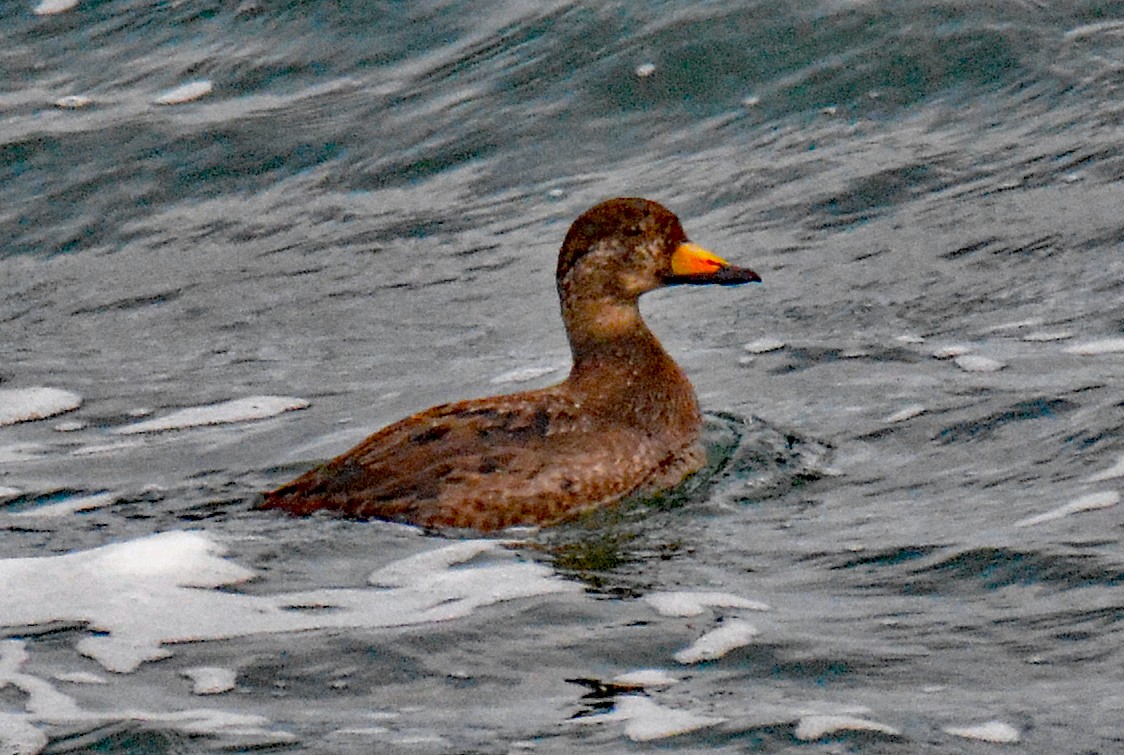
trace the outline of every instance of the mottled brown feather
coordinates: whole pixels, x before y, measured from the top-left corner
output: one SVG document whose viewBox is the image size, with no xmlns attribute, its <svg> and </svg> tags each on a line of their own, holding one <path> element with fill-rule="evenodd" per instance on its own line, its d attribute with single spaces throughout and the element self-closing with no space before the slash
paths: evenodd
<svg viewBox="0 0 1124 755">
<path fill-rule="evenodd" d="M 675 282 L 714 282 L 700 275 L 698 281 L 671 275 L 670 255 L 686 238 L 676 217 L 656 203 L 640 199 L 618 199 L 594 207 L 573 224 L 560 253 L 557 277 L 563 316 L 575 361 L 567 380 L 550 388 L 437 406 L 386 427 L 342 455 L 265 495 L 262 506 L 304 515 L 324 508 L 357 517 L 375 517 L 431 527 L 469 528 L 490 531 L 514 525 L 555 523 L 595 507 L 610 505 L 633 493 L 671 487 L 703 465 L 699 409 L 691 384 L 641 320 L 637 297 L 675 277 Z M 756 280 L 752 271 L 730 267 L 723 283 Z"/>
</svg>

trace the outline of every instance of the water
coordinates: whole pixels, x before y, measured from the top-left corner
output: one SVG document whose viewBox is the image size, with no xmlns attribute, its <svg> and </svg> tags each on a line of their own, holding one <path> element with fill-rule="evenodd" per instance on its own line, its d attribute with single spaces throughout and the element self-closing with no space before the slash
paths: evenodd
<svg viewBox="0 0 1124 755">
<path fill-rule="evenodd" d="M 1121 518 L 1124 298 L 1122 3 L 703 3 L 698 4 L 94 2 L 38 16 L 31 0 L 0 5 L 0 240 L 0 389 L 55 388 L 82 397 L 76 412 L 0 428 L 0 624 L 0 741 L 7 751 L 181 752 L 259 746 L 308 752 L 615 752 L 660 747 L 695 752 L 989 752 L 1005 740 L 1009 751 L 1107 753 L 1124 747 Z M 595 201 L 620 194 L 651 196 L 677 211 L 694 241 L 762 273 L 764 286 L 731 290 L 669 290 L 645 297 L 645 316 L 690 375 L 712 419 L 712 451 L 738 461 L 718 484 L 565 529 L 516 535 L 511 545 L 432 537 L 395 525 L 254 513 L 251 497 L 408 413 L 442 401 L 548 384 L 564 375 L 568 359 L 552 282 L 555 254 L 569 222 Z M 297 409 L 254 420 L 130 435 L 129 425 L 254 396 Z M 196 694 L 195 678 L 219 678 L 215 695 Z"/>
</svg>

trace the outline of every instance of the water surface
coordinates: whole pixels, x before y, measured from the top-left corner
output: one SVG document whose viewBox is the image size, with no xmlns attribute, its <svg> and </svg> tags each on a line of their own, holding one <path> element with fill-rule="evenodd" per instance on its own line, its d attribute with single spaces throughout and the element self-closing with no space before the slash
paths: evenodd
<svg viewBox="0 0 1124 755">
<path fill-rule="evenodd" d="M 1026 752 L 1115 752 L 1124 736 L 1121 481 L 1124 477 L 1124 286 L 1120 66 L 1124 3 L 943 3 L 302 3 L 110 1 L 37 15 L 35 2 L 5 3 L 0 132 L 0 389 L 58 388 L 82 402 L 63 416 L 0 426 L 0 624 L 1 742 L 8 751 L 178 752 L 268 746 L 292 752 L 616 752 L 660 747 L 703 752 L 991 752 L 999 741 Z M 406 527 L 253 512 L 252 497 L 394 420 L 434 403 L 554 383 L 569 365 L 553 284 L 554 259 L 569 222 L 593 203 L 614 195 L 648 195 L 677 211 L 694 241 L 762 273 L 764 286 L 726 290 L 668 290 L 645 297 L 645 316 L 690 375 L 712 420 L 711 450 L 736 462 L 715 484 L 569 528 L 480 542 L 428 536 Z M 233 421 L 146 432 L 128 430 L 199 407 Z"/>
</svg>

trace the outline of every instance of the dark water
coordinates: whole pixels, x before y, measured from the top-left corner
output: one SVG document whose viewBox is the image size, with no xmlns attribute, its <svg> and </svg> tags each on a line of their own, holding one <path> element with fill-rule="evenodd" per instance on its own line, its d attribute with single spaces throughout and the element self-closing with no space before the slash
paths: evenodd
<svg viewBox="0 0 1124 755">
<path fill-rule="evenodd" d="M 645 298 L 645 313 L 719 420 L 711 448 L 737 462 L 715 487 L 581 526 L 519 537 L 511 563 L 544 565 L 580 589 L 493 604 L 447 622 L 276 632 L 170 646 L 171 658 L 112 675 L 74 648 L 98 629 L 60 609 L 52 622 L 10 627 L 0 704 L 0 742 L 10 751 L 186 752 L 257 745 L 312 752 L 611 752 L 665 748 L 696 752 L 990 752 L 999 747 L 955 730 L 994 721 L 1019 737 L 1006 751 L 1104 753 L 1124 751 L 1124 567 L 1118 462 L 1124 455 L 1124 98 L 1124 3 L 945 2 L 665 3 L 82 2 L 65 13 L 37 16 L 25 1 L 0 3 L 0 389 L 47 385 L 81 394 L 84 406 L 65 418 L 0 427 L 0 487 L 11 488 L 0 523 L 0 558 L 53 556 L 190 528 L 203 533 L 258 579 L 226 590 L 259 596 L 362 587 L 378 567 L 450 544 L 387 524 L 287 519 L 250 510 L 250 497 L 397 418 L 434 403 L 557 381 L 569 359 L 552 286 L 556 251 L 570 221 L 594 202 L 613 195 L 648 195 L 677 211 L 694 241 L 761 272 L 766 284 L 751 289 L 661 292 Z M 138 417 L 261 394 L 306 398 L 311 408 L 256 422 L 127 437 L 113 432 Z M 691 618 L 660 615 L 643 597 L 669 591 L 720 592 L 770 604 L 768 613 L 717 606 Z M 623 714 L 648 703 L 722 722 L 645 745 Z M 673 656 L 711 630 L 748 620 L 758 634 L 717 660 L 679 664 Z M 181 671 L 202 665 L 235 670 L 235 689 L 212 697 L 194 696 Z M 257 718 L 250 728 L 191 727 L 155 715 L 197 708 Z M 639 693 L 597 684 L 642 667 L 662 669 L 679 681 Z M 53 518 L 18 514 L 104 491 L 113 504 Z M 32 678 L 70 695 L 87 716 L 39 710 Z M 828 713 L 872 722 L 814 737 L 798 724 Z M 168 91 L 192 81 L 210 81 L 211 93 L 181 104 L 153 104 Z M 531 367 L 545 374 L 517 385 L 495 378 Z M 104 684 L 65 681 L 75 671 L 101 675 Z M 67 95 L 89 98 L 83 107 L 56 106 Z"/>
</svg>

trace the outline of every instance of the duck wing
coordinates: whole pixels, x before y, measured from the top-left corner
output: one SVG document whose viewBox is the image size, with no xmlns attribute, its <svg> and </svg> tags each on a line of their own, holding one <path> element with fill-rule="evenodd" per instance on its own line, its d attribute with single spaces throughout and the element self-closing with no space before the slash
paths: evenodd
<svg viewBox="0 0 1124 755">
<path fill-rule="evenodd" d="M 670 467 L 681 466 L 683 455 L 628 427 L 607 426 L 560 390 L 551 389 L 437 406 L 386 427 L 351 450 L 266 495 L 261 507 L 283 509 L 301 515 L 325 508 L 356 517 L 373 517 L 432 527 L 464 527 L 488 531 L 518 524 L 545 524 L 567 518 L 585 510 L 621 499 Z"/>
</svg>

